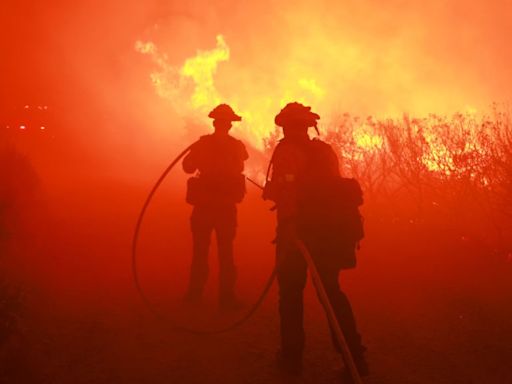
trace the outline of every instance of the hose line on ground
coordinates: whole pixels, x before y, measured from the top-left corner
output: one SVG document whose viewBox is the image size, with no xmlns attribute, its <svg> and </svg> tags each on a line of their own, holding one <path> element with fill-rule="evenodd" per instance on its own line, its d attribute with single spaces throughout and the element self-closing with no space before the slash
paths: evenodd
<svg viewBox="0 0 512 384">
<path fill-rule="evenodd" d="M 177 163 L 190 151 L 192 145 L 190 145 L 174 159 L 162 174 L 152 188 L 145 201 L 137 220 L 132 241 L 131 255 L 132 259 L 132 273 L 136 289 L 143 302 L 149 311 L 153 313 L 156 317 L 169 323 L 174 330 L 186 332 L 198 335 L 210 335 L 228 332 L 237 328 L 246 322 L 255 313 L 262 303 L 270 290 L 276 275 L 276 268 L 274 268 L 255 304 L 247 311 L 245 315 L 228 326 L 217 329 L 196 329 L 177 324 L 169 317 L 164 315 L 156 309 L 155 305 L 149 300 L 142 287 L 139 276 L 137 262 L 137 246 L 140 235 L 140 231 L 145 214 L 151 202 L 154 195 L 164 180 Z M 261 188 L 260 186 L 249 179 L 253 183 Z"/>
</svg>

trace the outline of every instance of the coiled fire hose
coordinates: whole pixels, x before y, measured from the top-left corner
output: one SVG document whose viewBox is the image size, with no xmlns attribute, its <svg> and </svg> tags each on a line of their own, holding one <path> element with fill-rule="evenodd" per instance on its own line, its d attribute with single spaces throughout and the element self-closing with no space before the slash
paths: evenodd
<svg viewBox="0 0 512 384">
<path fill-rule="evenodd" d="M 224 333 L 236 329 L 250 319 L 260 306 L 266 297 L 275 279 L 279 265 L 275 266 L 255 304 L 248 310 L 244 316 L 231 324 L 225 327 L 217 329 L 196 329 L 177 324 L 170 318 L 160 313 L 146 295 L 141 285 L 138 272 L 137 263 L 137 248 L 140 230 L 146 211 L 150 204 L 154 195 L 168 174 L 174 167 L 190 150 L 192 146 L 191 144 L 177 156 L 165 170 L 155 184 L 148 195 L 138 217 L 134 233 L 131 252 L 132 260 L 132 271 L 135 285 L 138 292 L 146 307 L 157 317 L 169 323 L 174 330 L 187 332 L 192 334 L 201 335 L 211 335 Z M 335 336 L 341 348 L 342 359 L 350 374 L 355 384 L 363 384 L 349 348 L 325 289 L 312 257 L 304 243 L 297 238 L 296 243 L 297 248 L 303 255 L 308 265 L 314 286 L 317 291 L 322 305 L 325 311 L 329 322 L 333 328 Z M 271 159 L 267 172 L 267 176 L 266 180 L 268 181 L 273 159 Z M 248 178 L 250 182 L 261 188 L 257 183 Z"/>
<path fill-rule="evenodd" d="M 272 285 L 276 275 L 276 269 L 275 267 L 267 280 L 261 293 L 257 300 L 244 316 L 227 326 L 219 329 L 196 329 L 179 324 L 177 324 L 174 320 L 158 311 L 154 305 L 144 292 L 139 277 L 137 261 L 137 248 L 140 235 L 140 231 L 146 211 L 150 204 L 154 195 L 168 174 L 174 167 L 190 150 L 192 146 L 191 144 L 177 156 L 165 170 L 154 185 L 147 197 L 142 208 L 137 220 L 133 237 L 131 250 L 132 268 L 133 279 L 138 293 L 147 308 L 151 312 L 157 317 L 169 323 L 173 330 L 186 332 L 198 335 L 210 335 L 224 333 L 236 329 L 248 320 L 255 313 L 262 303 L 267 295 Z M 253 183 L 256 182 L 249 180 Z"/>
</svg>

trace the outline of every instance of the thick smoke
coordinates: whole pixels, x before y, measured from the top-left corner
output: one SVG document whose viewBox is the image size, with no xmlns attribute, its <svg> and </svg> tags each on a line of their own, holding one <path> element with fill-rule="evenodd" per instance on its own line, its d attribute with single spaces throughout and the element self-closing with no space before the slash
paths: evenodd
<svg viewBox="0 0 512 384">
<path fill-rule="evenodd" d="M 39 103 L 49 104 L 58 116 L 57 122 L 87 153 L 102 154 L 106 163 L 122 163 L 126 153 L 140 157 L 142 162 L 149 161 L 147 149 L 151 147 L 151 160 L 168 156 L 171 147 L 177 147 L 190 139 L 183 127 L 194 122 L 155 93 L 149 77 L 156 68 L 151 61 L 134 50 L 135 41 L 153 41 L 167 57 L 169 65 L 179 67 L 200 50 L 214 49 L 216 35 L 223 35 L 230 50 L 230 60 L 219 64 L 214 81 L 218 94 L 253 115 L 262 109 L 264 117 L 243 130 L 272 130 L 271 115 L 290 99 L 297 98 L 313 104 L 325 119 L 344 111 L 359 115 L 398 116 L 405 112 L 415 115 L 442 114 L 473 109 L 484 112 L 492 102 L 508 102 L 511 97 L 509 86 L 512 76 L 509 64 L 512 54 L 507 38 L 512 32 L 508 21 L 512 11 L 509 2 L 464 2 L 460 1 L 410 2 L 376 2 L 301 1 L 293 3 L 282 1 L 242 2 L 237 1 L 193 2 L 156 1 L 143 3 L 111 1 L 106 3 L 94 2 L 75 2 L 71 4 L 20 2 L 4 3 L 3 42 L 5 55 L 1 63 L 4 82 L 2 97 L 11 106 Z M 206 125 L 198 131 L 208 132 Z"/>
</svg>

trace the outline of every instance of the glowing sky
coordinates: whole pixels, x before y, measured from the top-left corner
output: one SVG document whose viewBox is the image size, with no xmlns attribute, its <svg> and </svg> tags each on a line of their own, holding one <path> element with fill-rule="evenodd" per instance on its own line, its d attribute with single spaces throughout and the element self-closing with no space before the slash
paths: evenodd
<svg viewBox="0 0 512 384">
<path fill-rule="evenodd" d="M 70 116 L 85 115 L 97 117 L 92 124 L 107 144 L 118 138 L 120 128 L 127 145 L 136 145 L 144 124 L 143 133 L 157 142 L 164 133 L 170 137 L 183 135 L 183 126 L 194 124 L 195 118 L 186 105 L 191 104 L 197 84 L 188 80 L 174 97 L 174 103 L 156 93 L 151 77 L 162 68 L 150 58 L 134 48 L 137 42 L 151 42 L 165 59 L 166 68 L 180 71 L 201 52 L 209 52 L 219 48 L 218 36 L 222 36 L 224 49 L 230 53 L 216 64 L 211 78 L 202 78 L 213 104 L 220 100 L 230 102 L 245 115 L 252 128 L 242 128 L 244 136 L 257 135 L 273 127 L 272 116 L 289 100 L 298 99 L 308 103 L 327 121 L 334 115 L 344 112 L 360 115 L 399 116 L 405 111 L 413 115 L 424 115 L 431 112 L 444 114 L 471 109 L 486 110 L 492 102 L 509 102 L 512 98 L 512 48 L 508 40 L 512 33 L 512 3 L 505 1 L 385 1 L 214 1 L 149 1 L 143 2 L 106 1 L 81 1 L 66 3 L 51 0 L 43 3 L 24 1 L 2 1 L 2 88 L 2 99 L 22 105 L 32 101 L 74 109 Z M 196 112 L 201 117 L 209 108 L 208 100 L 196 100 Z"/>
</svg>

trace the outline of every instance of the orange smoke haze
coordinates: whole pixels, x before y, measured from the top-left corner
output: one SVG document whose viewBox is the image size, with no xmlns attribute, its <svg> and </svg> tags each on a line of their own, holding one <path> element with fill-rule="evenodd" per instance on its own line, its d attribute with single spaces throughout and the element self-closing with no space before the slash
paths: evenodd
<svg viewBox="0 0 512 384">
<path fill-rule="evenodd" d="M 187 114 L 191 113 L 187 106 L 204 116 L 210 107 L 220 101 L 231 102 L 247 119 L 239 133 L 256 146 L 261 146 L 260 138 L 271 132 L 273 116 L 288 100 L 299 100 L 311 105 L 326 119 L 346 110 L 356 114 L 375 114 L 379 116 L 399 116 L 404 112 L 422 116 L 432 112 L 443 114 L 486 109 L 492 101 L 507 101 L 511 94 L 505 85 L 512 74 L 507 66 L 506 29 L 510 5 L 494 5 L 438 2 L 420 6 L 406 5 L 400 2 L 383 6 L 376 2 L 355 3 L 342 5 L 338 2 L 265 3 L 257 5 L 220 4 L 206 19 L 200 7 L 191 6 L 190 11 L 202 21 L 193 23 L 190 15 L 157 21 L 146 33 L 145 39 L 137 42 L 136 50 L 152 56 L 155 65 L 151 76 L 158 93 Z M 194 77 L 190 72 L 190 61 L 199 61 Z"/>
<path fill-rule="evenodd" d="M 0 315 L 0 382 L 4 376 L 4 366 L 32 374 L 27 380 L 7 380 L 13 383 L 221 382 L 229 384 L 250 380 L 272 384 L 283 380 L 272 372 L 279 331 L 276 289 L 240 332 L 205 338 L 171 333 L 170 324 L 159 323 L 143 305 L 134 288 L 130 257 L 134 226 L 148 192 L 169 163 L 199 136 L 213 131 L 207 113 L 219 102 L 229 102 L 244 119 L 233 127 L 233 135 L 243 140 L 250 153 L 244 172 L 261 183 L 268 152 L 262 152 L 265 138 L 274 131 L 274 117 L 288 101 L 303 101 L 320 114 L 319 133 L 339 155 L 342 175 L 360 180 L 364 193 L 365 238 L 358 256 L 358 268 L 342 275 L 341 283 L 351 298 L 369 354 L 371 368 L 387 383 L 510 383 L 512 267 L 512 112 L 506 110 L 512 99 L 512 1 L 288 0 L 80 0 L 70 1 L 0 0 L 0 305 L 4 279 L 21 289 L 20 332 L 13 335 L 13 361 L 6 352 Z M 142 285 L 149 299 L 173 318 L 186 288 L 192 252 L 191 206 L 185 203 L 187 177 L 178 164 L 155 195 L 142 224 L 137 260 Z M 235 251 L 239 273 L 238 290 L 248 309 L 255 302 L 275 262 L 275 215 L 259 189 L 248 182 L 246 199 L 239 206 Z M 341 378 L 322 308 L 312 289 L 306 289 L 307 346 L 304 382 L 331 383 Z M 218 266 L 213 240 L 205 309 L 190 316 L 200 326 L 226 325 L 232 317 L 217 316 Z"/>
<path fill-rule="evenodd" d="M 512 5 L 505 1 L 439 1 L 425 2 L 331 1 L 192 2 L 153 1 L 141 3 L 114 1 L 75 2 L 67 4 L 51 1 L 40 4 L 27 1 L 10 1 L 2 4 L 2 101 L 2 119 L 19 106 L 34 103 L 48 105 L 58 117 L 51 128 L 60 127 L 90 154 L 107 164 L 123 163 L 126 154 L 141 158 L 141 167 L 161 164 L 178 147 L 209 130 L 205 113 L 221 100 L 231 103 L 244 115 L 245 121 L 234 133 L 261 148 L 261 138 L 273 130 L 273 115 L 289 100 L 299 100 L 309 104 L 322 115 L 324 125 L 343 112 L 359 115 L 398 116 L 405 112 L 418 117 L 430 113 L 448 114 L 458 111 L 486 111 L 492 102 L 508 102 L 511 98 L 512 71 L 509 65 L 512 55 L 507 39 L 512 33 Z M 220 55 L 214 63 L 194 60 L 213 51 Z M 155 81 L 160 81 L 160 92 L 155 92 Z"/>
</svg>

